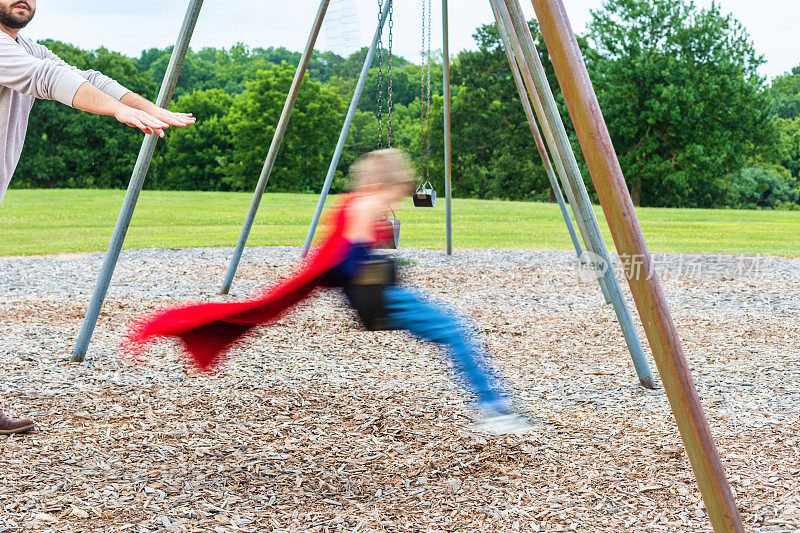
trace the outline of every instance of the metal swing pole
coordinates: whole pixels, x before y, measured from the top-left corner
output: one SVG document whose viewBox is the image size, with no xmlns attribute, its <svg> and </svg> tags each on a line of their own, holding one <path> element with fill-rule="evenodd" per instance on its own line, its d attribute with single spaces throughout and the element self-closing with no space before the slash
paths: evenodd
<svg viewBox="0 0 800 533">
<path fill-rule="evenodd" d="M 314 23 L 290 89 L 256 188 L 243 226 L 221 289 L 220 294 L 228 294 L 239 264 L 257 213 L 262 198 L 279 151 L 306 72 L 314 50 L 316 42 L 328 8 L 330 0 L 322 0 L 319 7 Z"/>
<path fill-rule="evenodd" d="M 315 234 L 341 155 L 344 149 L 351 125 L 366 82 L 367 77 L 375 55 L 378 43 L 382 34 L 385 24 L 392 6 L 393 0 L 387 0 L 370 47 L 364 62 L 344 124 L 316 207 L 301 253 L 302 257 L 306 256 L 309 250 Z"/>
<path fill-rule="evenodd" d="M 561 0 L 533 0 L 533 5 L 541 24 L 541 30 L 546 44 L 602 207 L 608 221 L 615 244 L 627 271 L 630 287 L 644 325 L 662 381 L 704 500 L 712 526 L 716 532 L 740 532 L 744 529 L 718 454 L 658 277 L 652 269 L 652 260 L 611 139 L 579 47 Z"/>
<path fill-rule="evenodd" d="M 629 310 L 626 303 L 595 214 L 551 89 L 534 44 L 532 35 L 517 0 L 491 0 L 496 2 L 506 27 L 513 39 L 526 74 L 532 76 L 530 90 L 538 99 L 537 113 L 541 111 L 540 122 L 544 125 L 549 124 L 551 131 L 547 141 L 552 143 L 550 147 L 556 161 L 562 160 L 568 180 L 567 191 L 571 190 L 572 194 L 570 198 L 577 220 L 582 222 L 587 249 L 594 253 L 595 270 L 604 283 L 619 323 L 640 382 L 644 387 L 654 389 L 655 383 Z"/>
<path fill-rule="evenodd" d="M 452 255 L 452 154 L 451 131 L 451 94 L 450 73 L 448 0 L 442 0 L 443 46 L 443 61 L 444 121 L 444 154 L 445 176 L 445 191 L 446 203 L 445 212 L 446 234 L 446 252 L 448 256 Z"/>
<path fill-rule="evenodd" d="M 524 111 L 543 163 L 547 175 L 567 228 L 576 253 L 579 259 L 583 257 L 583 250 L 563 195 L 537 124 L 527 91 L 524 86 L 517 62 L 510 44 L 506 28 L 501 18 L 496 4 L 491 2 L 493 10 L 512 74 L 519 93 Z"/>
<path fill-rule="evenodd" d="M 587 221 L 579 215 L 576 207 L 578 203 L 565 168 L 565 164 L 558 151 L 553 129 L 549 124 L 543 108 L 539 94 L 536 89 L 531 69 L 524 59 L 521 42 L 511 23 L 507 7 L 499 0 L 489 0 L 495 13 L 498 27 L 504 28 L 511 47 L 512 53 L 518 63 L 518 67 L 527 89 L 528 96 L 533 103 L 534 109 L 551 154 L 557 173 L 574 214 L 576 223 L 587 251 L 594 253 L 587 226 Z M 613 303 L 604 276 L 598 275 L 598 281 L 606 303 Z M 578 256 L 581 264 L 587 264 L 587 256 L 582 253 Z"/>
<path fill-rule="evenodd" d="M 72 362 L 83 362 L 90 342 L 120 254 L 155 148 L 158 138 L 155 133 L 145 136 L 129 184 L 103 263 L 97 283 L 72 355 Z M 167 108 L 171 100 L 204 0 L 190 0 L 185 17 L 156 101 L 157 106 Z"/>
</svg>

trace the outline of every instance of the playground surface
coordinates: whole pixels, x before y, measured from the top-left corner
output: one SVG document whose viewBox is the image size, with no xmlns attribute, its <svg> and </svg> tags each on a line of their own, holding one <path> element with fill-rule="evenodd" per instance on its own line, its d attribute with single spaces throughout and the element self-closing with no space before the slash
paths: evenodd
<svg viewBox="0 0 800 533">
<path fill-rule="evenodd" d="M 214 300 L 232 250 L 225 248 L 129 250 L 123 253 L 85 365 L 67 362 L 102 259 L 102 253 L 1 258 L 0 357 L 4 406 L 36 419 L 40 429 L 31 435 L 3 439 L 0 457 L 0 531 L 154 531 L 712 531 L 664 392 L 639 388 L 612 310 L 593 282 L 579 282 L 572 253 L 556 251 L 458 250 L 452 259 L 435 250 L 402 250 L 405 279 L 474 318 L 537 430 L 529 436 L 489 437 L 470 430 L 469 410 L 436 349 L 397 332 L 362 332 L 336 292 L 327 292 L 234 349 L 228 364 L 215 376 L 187 375 L 171 344 L 157 344 L 148 363 L 134 368 L 120 363 L 113 353 L 125 326 L 135 316 L 176 300 Z M 721 456 L 747 528 L 756 531 L 800 531 L 800 346 L 800 260 L 736 256 L 662 255 L 655 260 Z M 243 297 L 287 271 L 297 256 L 298 248 L 268 247 L 247 249 L 231 297 Z"/>
</svg>

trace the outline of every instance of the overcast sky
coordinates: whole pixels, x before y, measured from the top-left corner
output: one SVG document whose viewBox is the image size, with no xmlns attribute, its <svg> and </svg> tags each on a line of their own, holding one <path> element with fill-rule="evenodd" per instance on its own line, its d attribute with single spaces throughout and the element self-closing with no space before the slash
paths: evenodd
<svg viewBox="0 0 800 533">
<path fill-rule="evenodd" d="M 150 47 L 163 47 L 174 43 L 188 0 L 140 0 L 136 1 L 82 0 L 39 0 L 36 18 L 24 32 L 30 38 L 53 38 L 91 49 L 102 46 L 133 56 Z M 194 49 L 206 46 L 227 47 L 241 41 L 253 47 L 284 46 L 293 50 L 303 49 L 319 0 L 206 0 L 193 41 Z M 747 28 L 758 51 L 768 60 L 761 72 L 771 78 L 800 64 L 800 33 L 797 28 L 800 20 L 800 0 L 720 0 L 723 10 L 732 12 Z M 317 47 L 343 53 L 368 42 L 377 21 L 377 0 L 332 0 L 330 16 Z M 450 0 L 451 53 L 475 47 L 472 34 L 477 26 L 492 21 L 488 0 Z M 409 59 L 418 57 L 420 47 L 421 0 L 395 0 L 395 50 Z M 566 5 L 575 30 L 582 33 L 590 17 L 590 11 L 601 6 L 603 0 L 566 0 Z M 441 48 L 441 3 L 435 0 L 433 12 L 433 49 Z M 530 1 L 522 0 L 527 16 L 534 16 Z M 710 5 L 711 0 L 698 0 L 699 5 Z"/>
</svg>

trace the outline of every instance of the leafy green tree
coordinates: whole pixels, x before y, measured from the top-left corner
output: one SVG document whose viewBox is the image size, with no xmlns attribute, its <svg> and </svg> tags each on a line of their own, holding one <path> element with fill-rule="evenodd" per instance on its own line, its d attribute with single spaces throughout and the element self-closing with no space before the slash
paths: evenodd
<svg viewBox="0 0 800 533">
<path fill-rule="evenodd" d="M 455 86 L 452 109 L 453 131 L 453 168 L 454 194 L 484 198 L 530 199 L 545 200 L 550 197 L 550 187 L 531 133 L 496 25 L 491 24 L 479 27 L 474 36 L 478 45 L 478 50 L 462 52 L 453 63 L 453 82 Z M 553 87 L 557 88 L 554 71 L 543 46 L 537 24 L 530 21 L 529 26 L 537 44 L 537 49 Z M 434 116 L 434 127 L 436 154 L 436 176 L 443 172 L 439 167 L 441 118 L 438 111 Z M 560 100 L 560 93 L 556 90 L 556 98 Z"/>
<path fill-rule="evenodd" d="M 764 81 L 756 71 L 763 61 L 756 53 L 746 31 L 731 15 L 723 15 L 718 4 L 703 10 L 688 0 L 606 0 L 602 9 L 594 12 L 590 27 L 591 39 L 601 57 L 592 73 L 607 122 L 635 201 L 644 205 L 695 206 L 717 206 L 725 188 L 724 177 L 741 169 L 747 160 L 776 143 L 777 131 Z"/>
<path fill-rule="evenodd" d="M 283 148 L 276 161 L 270 183 L 270 191 L 316 192 L 320 190 L 343 120 L 345 104 L 338 94 L 316 81 L 306 79 L 300 92 L 283 144 Z M 285 63 L 258 72 L 256 80 L 248 84 L 248 89 L 236 99 L 229 117 L 229 124 L 234 148 L 233 159 L 226 169 L 226 175 L 223 181 L 231 190 L 252 190 L 259 176 L 295 71 L 293 67 Z"/>
<path fill-rule="evenodd" d="M 784 119 L 793 119 L 800 116 L 800 64 L 789 73 L 780 76 L 773 80 L 770 91 L 775 101 L 775 107 L 777 115 Z"/>
<path fill-rule="evenodd" d="M 800 183 L 800 116 L 793 119 L 787 119 L 781 120 L 780 124 L 783 143 L 782 166 L 788 170 L 798 183 Z"/>
<path fill-rule="evenodd" d="M 726 203 L 733 207 L 748 209 L 767 208 L 771 209 L 795 205 L 800 196 L 800 192 L 792 188 L 790 182 L 775 170 L 762 167 L 748 167 L 728 177 L 726 181 L 727 189 Z"/>
<path fill-rule="evenodd" d="M 150 185 L 155 188 L 167 190 L 223 190 L 227 188 L 223 180 L 227 163 L 232 155 L 233 147 L 228 121 L 228 116 L 235 99 L 220 89 L 208 89 L 181 96 L 171 108 L 176 111 L 193 113 L 198 120 L 192 127 L 169 129 L 165 145 L 156 157 L 158 172 L 154 175 Z"/>
</svg>

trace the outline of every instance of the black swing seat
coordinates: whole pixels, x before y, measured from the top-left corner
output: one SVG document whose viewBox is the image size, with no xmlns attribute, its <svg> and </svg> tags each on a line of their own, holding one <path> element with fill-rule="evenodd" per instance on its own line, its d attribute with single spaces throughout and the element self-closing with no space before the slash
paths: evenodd
<svg viewBox="0 0 800 533">
<path fill-rule="evenodd" d="M 366 329 L 374 331 L 395 329 L 388 322 L 384 300 L 384 288 L 397 284 L 397 265 L 391 258 L 386 257 L 378 259 L 362 262 L 357 274 L 345 285 L 345 292 L 352 306 L 356 311 Z"/>
<path fill-rule="evenodd" d="M 426 182 L 417 189 L 413 197 L 414 207 L 434 207 L 436 202 L 437 192 L 432 186 L 430 182 Z"/>
</svg>

